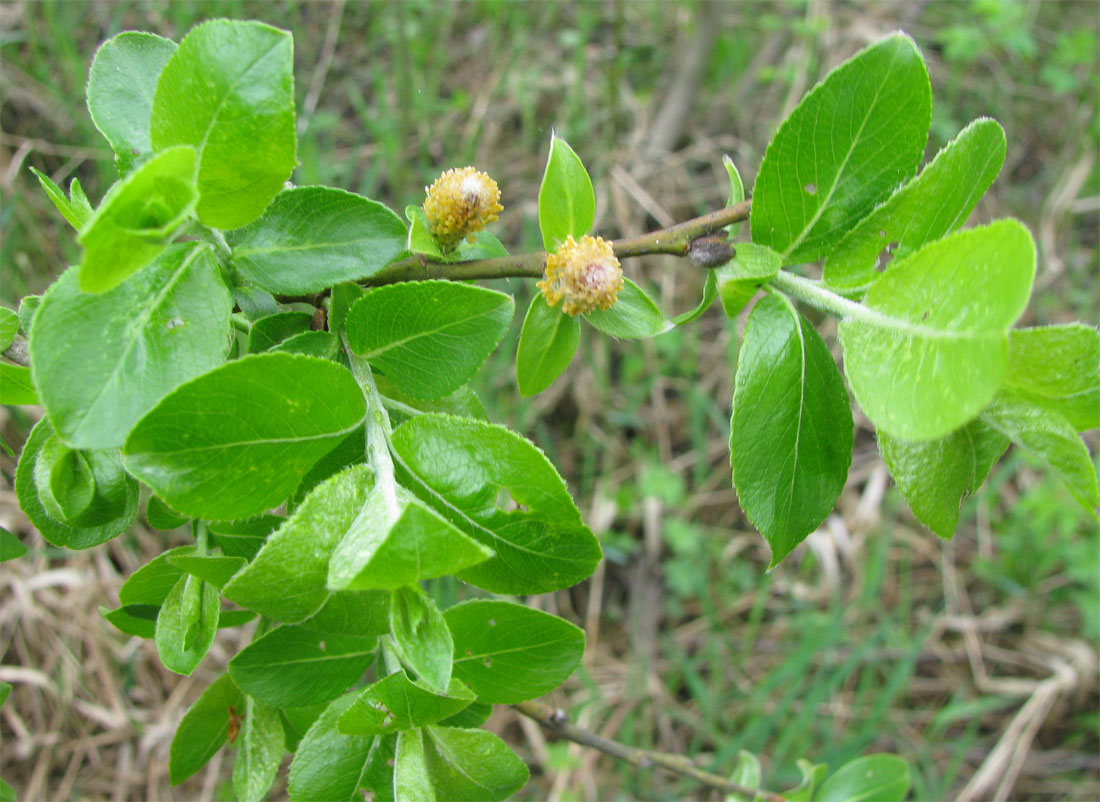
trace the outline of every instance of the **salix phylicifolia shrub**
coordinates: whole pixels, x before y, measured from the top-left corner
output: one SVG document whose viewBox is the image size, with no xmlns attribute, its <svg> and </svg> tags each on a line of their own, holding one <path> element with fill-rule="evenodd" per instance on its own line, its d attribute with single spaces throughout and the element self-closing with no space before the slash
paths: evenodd
<svg viewBox="0 0 1100 802">
<path fill-rule="evenodd" d="M 529 396 L 548 388 L 570 364 L 581 335 L 646 338 L 692 322 L 717 299 L 730 317 L 760 295 L 749 317 L 735 379 L 730 450 L 739 503 L 770 544 L 774 566 L 824 520 L 845 484 L 854 438 L 848 388 L 823 340 L 797 309 L 800 303 L 837 315 L 847 385 L 876 431 L 885 462 L 916 516 L 941 537 L 952 536 L 962 498 L 975 490 L 1010 442 L 1039 456 L 1088 510 L 1098 504 L 1094 466 L 1077 432 L 1100 425 L 1097 331 L 1082 324 L 1013 329 L 1028 302 L 1037 260 L 1031 234 L 1015 219 L 960 228 L 1004 162 L 1005 134 L 993 119 L 976 119 L 920 170 L 929 127 L 932 95 L 921 54 L 906 35 L 888 36 L 829 73 L 783 123 L 765 153 L 749 202 L 731 161 L 729 207 L 655 234 L 612 243 L 592 234 L 596 198 L 582 161 L 563 139 L 553 136 L 537 206 L 546 253 L 512 256 L 486 228 L 503 208 L 497 183 L 473 167 L 449 170 L 402 219 L 383 204 L 334 187 L 287 185 L 297 161 L 291 36 L 265 24 L 218 20 L 196 27 L 179 43 L 146 33 L 123 32 L 96 53 L 86 90 L 89 113 L 116 153 L 120 177 L 94 208 L 75 179 L 66 194 L 41 173 L 41 185 L 76 232 L 83 256 L 45 292 L 0 315 L 2 402 L 45 407 L 19 458 L 15 488 L 23 510 L 49 543 L 75 549 L 94 547 L 128 530 L 145 498 L 144 520 L 156 530 L 189 527 L 194 543 L 166 551 L 129 577 L 106 619 L 125 633 L 152 639 L 166 668 L 190 675 L 222 629 L 255 622 L 255 636 L 185 714 L 171 749 L 171 782 L 193 776 L 228 739 L 235 744 L 234 787 L 240 800 L 263 799 L 287 750 L 291 799 L 350 800 L 363 789 L 395 799 L 503 799 L 527 782 L 527 767 L 499 738 L 480 727 L 493 707 L 545 695 L 570 676 L 585 648 L 580 628 L 505 598 L 565 589 L 592 574 L 602 554 L 552 463 L 531 442 L 489 421 L 468 383 L 507 332 L 515 307 L 511 296 L 457 279 L 530 276 L 541 289 L 526 311 L 515 364 L 518 391 Z M 677 253 L 708 274 L 699 306 L 672 318 L 625 275 L 619 260 L 646 253 Z M 789 799 L 899 798 L 909 786 L 905 766 L 880 756 L 833 774 L 812 765 Z M 452 574 L 470 587 L 470 599 L 442 611 L 421 583 Z M 735 773 L 755 787 L 760 768 L 744 758 Z M 795 266 L 824 260 L 823 279 L 808 279 Z"/>
</svg>

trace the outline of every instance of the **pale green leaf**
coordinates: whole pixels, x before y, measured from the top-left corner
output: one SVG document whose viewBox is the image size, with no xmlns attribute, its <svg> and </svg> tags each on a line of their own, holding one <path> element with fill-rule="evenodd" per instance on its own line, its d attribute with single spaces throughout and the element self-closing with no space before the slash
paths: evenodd
<svg viewBox="0 0 1100 802">
<path fill-rule="evenodd" d="M 217 633 L 220 608 L 220 598 L 216 587 L 190 575 L 184 575 L 179 578 L 162 605 L 157 618 L 154 637 L 159 658 L 165 667 L 179 674 L 190 675 L 206 655 L 212 645 Z"/>
<path fill-rule="evenodd" d="M 1064 415 L 1079 432 L 1100 427 L 1100 332 L 1091 326 L 1080 324 L 1061 325 L 1009 330 L 1008 363 L 1004 383 L 1005 388 L 1039 406 Z"/>
<path fill-rule="evenodd" d="M 162 553 L 131 574 L 119 589 L 119 600 L 123 606 L 142 605 L 151 605 L 160 607 L 184 573 L 169 561 L 172 557 L 193 554 L 195 550 L 195 545 L 178 547 Z"/>
<path fill-rule="evenodd" d="M 731 261 L 714 271 L 724 312 L 729 317 L 734 317 L 742 311 L 756 293 L 760 286 L 777 274 L 782 264 L 782 256 L 766 246 L 749 243 L 737 243 L 735 256 Z"/>
<path fill-rule="evenodd" d="M 580 323 L 577 318 L 563 313 L 557 308 L 549 306 L 541 293 L 533 297 L 524 320 L 519 340 L 516 358 L 516 377 L 520 395 L 533 396 L 547 389 L 568 367 L 576 351 L 580 337 Z"/>
<path fill-rule="evenodd" d="M 285 739 L 282 723 L 278 710 L 252 698 L 247 698 L 241 727 L 237 743 L 237 752 L 233 768 L 233 788 L 238 802 L 263 802 L 275 778 L 284 750 Z"/>
<path fill-rule="evenodd" d="M 380 735 L 438 722 L 469 706 L 476 699 L 475 694 L 460 681 L 452 679 L 446 693 L 441 693 L 409 678 L 405 671 L 397 671 L 361 691 L 353 704 L 339 719 L 338 728 L 341 733 L 364 735 Z"/>
<path fill-rule="evenodd" d="M 445 692 L 449 687 L 452 673 L 454 645 L 445 619 L 432 599 L 417 584 L 391 591 L 390 628 L 394 647 L 403 664 L 413 671 L 424 684 L 438 692 Z"/>
<path fill-rule="evenodd" d="M 168 558 L 168 563 L 191 575 L 203 580 L 217 588 L 223 587 L 246 563 L 244 557 L 211 555 L 201 556 L 191 554 L 187 555 L 173 555 Z"/>
<path fill-rule="evenodd" d="M 530 777 L 527 767 L 498 736 L 485 730 L 433 726 L 422 728 L 423 748 L 423 763 L 437 799 L 459 802 L 483 802 L 503 800 L 522 787 Z M 398 774 L 401 766 L 400 756 L 402 739 L 418 731 L 410 730 L 400 734 L 398 742 Z"/>
<path fill-rule="evenodd" d="M 81 188 L 78 179 L 73 178 L 70 185 L 70 197 L 66 197 L 64 191 L 59 187 L 47 176 L 33 167 L 29 168 L 38 179 L 40 184 L 57 209 L 75 230 L 79 231 L 94 213 Z"/>
<path fill-rule="evenodd" d="M 9 405 L 35 405 L 41 403 L 34 386 L 30 369 L 26 367 L 5 362 L 0 362 L 0 404 Z"/>
<path fill-rule="evenodd" d="M 554 252 L 569 235 L 578 240 L 591 231 L 595 214 L 595 197 L 591 180 L 581 160 L 564 139 L 553 134 L 548 159 L 540 187 L 538 198 L 538 219 L 545 249 L 549 252 Z"/>
<path fill-rule="evenodd" d="M 678 326 L 694 321 L 707 311 L 718 295 L 718 289 L 717 274 L 715 270 L 708 270 L 705 280 L 702 297 L 698 305 L 693 309 L 675 316 L 671 318 L 671 322 Z"/>
<path fill-rule="evenodd" d="M 727 204 L 730 208 L 745 200 L 745 191 L 743 182 L 739 172 L 733 160 L 727 155 L 723 155 L 722 162 L 729 178 L 730 188 Z M 740 223 L 734 223 L 724 228 L 731 240 L 739 233 Z"/>
<path fill-rule="evenodd" d="M 731 782 L 749 788 L 758 788 L 761 784 L 761 768 L 759 760 L 754 754 L 743 749 L 738 752 L 737 760 L 730 775 Z M 754 802 L 758 797 L 754 795 L 750 797 L 739 793 L 731 793 L 726 795 L 725 802 Z"/>
<path fill-rule="evenodd" d="M 897 755 L 880 754 L 858 758 L 843 765 L 824 782 L 815 798 L 817 802 L 901 802 L 906 799 L 910 786 L 909 765 Z"/>
</svg>

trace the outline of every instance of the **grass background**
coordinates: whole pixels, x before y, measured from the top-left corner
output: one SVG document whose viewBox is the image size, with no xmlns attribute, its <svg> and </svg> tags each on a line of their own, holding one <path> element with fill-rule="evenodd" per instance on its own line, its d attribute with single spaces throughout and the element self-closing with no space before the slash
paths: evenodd
<svg viewBox="0 0 1100 802">
<path fill-rule="evenodd" d="M 626 743 L 693 755 L 702 767 L 728 774 L 742 748 L 761 755 L 769 788 L 796 783 L 798 757 L 835 765 L 863 753 L 890 749 L 912 761 L 915 799 L 1100 799 L 1100 715 L 1096 662 L 1100 633 L 1100 551 L 1096 526 L 1051 477 L 1012 451 L 965 508 L 957 537 L 944 543 L 915 522 L 885 474 L 868 424 L 858 415 L 852 474 L 834 514 L 791 558 L 767 575 L 768 549 L 741 514 L 731 487 L 726 447 L 732 371 L 745 318 L 729 322 L 716 307 L 695 324 L 652 341 L 615 343 L 587 331 L 569 374 L 537 399 L 519 399 L 512 377 L 516 329 L 478 378 L 490 415 L 534 439 L 563 472 L 608 558 L 590 582 L 533 602 L 584 625 L 590 642 L 582 668 L 553 698 L 582 724 Z M 929 157 L 977 115 L 995 116 L 1009 137 L 1007 164 L 970 222 L 1015 215 L 1032 228 L 1041 251 L 1035 293 L 1023 325 L 1098 319 L 1100 22 L 1094 2 L 925 2 L 563 3 L 457 2 L 352 3 L 222 2 L 3 2 L 0 10 L 0 303 L 43 290 L 78 254 L 74 239 L 27 169 L 34 165 L 62 184 L 77 175 L 95 203 L 115 178 L 113 160 L 83 106 L 83 86 L 96 44 L 124 29 L 150 30 L 179 40 L 194 23 L 216 16 L 262 19 L 294 32 L 300 128 L 298 183 L 339 185 L 403 209 L 445 167 L 474 163 L 498 179 L 506 208 L 494 230 L 515 251 L 539 248 L 535 200 L 551 129 L 565 136 L 590 167 L 597 190 L 597 231 L 607 237 L 637 234 L 720 206 L 727 192 L 721 154 L 731 154 L 749 186 L 771 134 L 800 97 L 832 66 L 883 34 L 901 27 L 922 47 L 932 77 L 934 105 Z M 228 631 L 192 679 L 159 669 L 152 644 L 124 638 L 98 617 L 96 605 L 114 606 L 124 576 L 176 540 L 138 528 L 104 548 L 72 555 L 49 547 L 29 528 L 11 493 L 12 460 L 3 458 L 0 523 L 23 536 L 33 552 L 0 571 L 0 677 L 17 685 L 0 714 L 0 772 L 25 799 L 229 799 L 227 756 L 180 789 L 167 786 L 167 747 L 180 715 L 240 644 Z M 502 708 L 490 722 L 533 767 L 521 799 L 709 799 L 699 786 L 546 739 L 537 727 Z M 694 306 L 703 279 L 672 257 L 647 257 L 624 266 L 673 312 Z M 30 411 L 3 409 L 3 438 L 18 447 L 34 419 Z M 524 309 L 530 284 L 500 281 Z M 836 327 L 822 318 L 821 330 L 832 344 Z"/>
</svg>

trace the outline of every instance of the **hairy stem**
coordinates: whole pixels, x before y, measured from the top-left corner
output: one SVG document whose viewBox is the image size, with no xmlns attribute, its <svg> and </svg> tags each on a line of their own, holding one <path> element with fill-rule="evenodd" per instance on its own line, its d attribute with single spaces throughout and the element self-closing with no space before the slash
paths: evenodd
<svg viewBox="0 0 1100 802">
<path fill-rule="evenodd" d="M 354 375 L 363 393 L 366 404 L 365 431 L 368 460 L 374 474 L 374 489 L 381 493 L 391 518 L 395 521 L 399 512 L 396 491 L 397 483 L 395 477 L 393 462 L 389 450 L 389 444 L 391 432 L 389 417 L 383 406 L 382 400 L 374 381 L 372 372 L 367 362 L 352 351 L 345 337 L 344 346 Z"/>
</svg>

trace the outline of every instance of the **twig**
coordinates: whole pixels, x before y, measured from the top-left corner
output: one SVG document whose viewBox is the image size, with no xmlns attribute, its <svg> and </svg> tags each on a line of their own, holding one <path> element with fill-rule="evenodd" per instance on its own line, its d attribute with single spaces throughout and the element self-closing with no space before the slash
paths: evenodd
<svg viewBox="0 0 1100 802">
<path fill-rule="evenodd" d="M 709 787 L 727 793 L 737 793 L 752 799 L 759 798 L 768 802 L 786 802 L 786 797 L 776 793 L 744 786 L 712 773 L 699 769 L 685 756 L 654 751 L 626 745 L 603 737 L 571 723 L 563 710 L 535 701 L 527 701 L 512 705 L 516 710 L 537 722 L 550 732 L 575 743 L 592 748 L 641 768 L 659 767 L 676 774 L 693 779 Z"/>
</svg>

